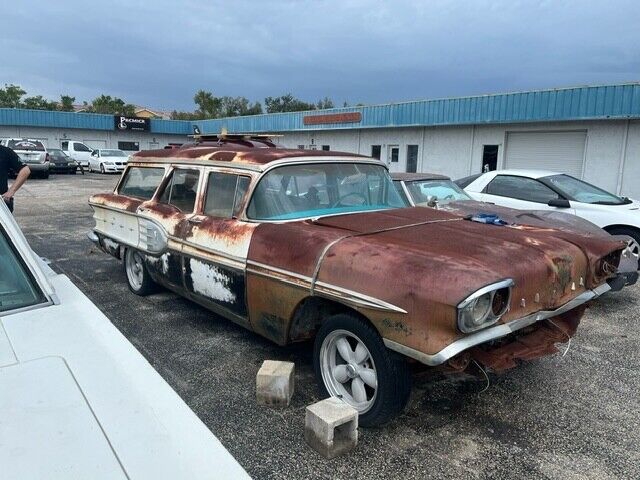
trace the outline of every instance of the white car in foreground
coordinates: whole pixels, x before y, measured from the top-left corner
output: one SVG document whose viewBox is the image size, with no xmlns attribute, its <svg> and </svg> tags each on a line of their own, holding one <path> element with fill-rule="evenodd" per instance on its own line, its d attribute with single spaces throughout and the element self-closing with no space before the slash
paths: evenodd
<svg viewBox="0 0 640 480">
<path fill-rule="evenodd" d="M 248 478 L 247 474 L 216 438 L 144 358 L 86 296 L 64 275 L 56 274 L 32 251 L 4 203 L 0 202 L 0 478 L 8 480 L 19 479 L 225 479 Z"/>
<path fill-rule="evenodd" d="M 128 160 L 128 156 L 124 151 L 117 149 L 97 149 L 92 152 L 89 162 L 89 171 L 98 171 L 101 173 L 109 173 L 122 172 L 126 168 Z"/>
<path fill-rule="evenodd" d="M 640 244 L 640 202 L 618 196 L 566 174 L 551 171 L 533 170 L 499 170 L 461 179 L 456 181 L 473 199 L 515 209 L 538 210 L 555 210 L 573 214 L 585 219 L 615 235 L 629 235 Z"/>
</svg>

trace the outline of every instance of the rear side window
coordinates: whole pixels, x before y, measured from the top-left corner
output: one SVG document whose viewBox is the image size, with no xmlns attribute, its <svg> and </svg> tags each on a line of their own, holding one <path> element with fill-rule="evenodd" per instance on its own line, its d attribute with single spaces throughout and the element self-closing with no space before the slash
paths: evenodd
<svg viewBox="0 0 640 480">
<path fill-rule="evenodd" d="M 502 175 L 498 175 L 488 184 L 485 190 L 487 194 L 508 197 L 521 200 L 539 203 L 546 203 L 553 199 L 558 199 L 558 194 L 537 180 L 525 177 Z"/>
<path fill-rule="evenodd" d="M 164 169 L 156 167 L 129 167 L 125 173 L 118 192 L 121 195 L 129 196 L 139 198 L 144 200 L 148 200 L 152 198 L 164 175 Z"/>
<path fill-rule="evenodd" d="M 204 214 L 215 217 L 230 218 L 237 217 L 242 205 L 242 200 L 248 188 L 250 179 L 248 177 L 231 174 L 214 172 L 209 174 L 204 212 Z"/>
<path fill-rule="evenodd" d="M 167 183 L 163 192 L 158 201 L 162 203 L 166 203 L 174 206 L 185 213 L 189 213 L 193 212 L 197 195 L 199 177 L 200 173 L 198 170 L 182 169 L 175 169 L 172 173 L 171 177 Z"/>
<path fill-rule="evenodd" d="M 65 141 L 61 142 L 61 147 L 63 151 L 68 151 L 68 141 Z"/>
<path fill-rule="evenodd" d="M 4 231 L 0 227 L 0 272 L 3 272 L 0 276 L 0 312 L 6 312 L 46 302 L 46 298 L 40 290 L 23 263 L 17 252 L 13 249 Z"/>
</svg>

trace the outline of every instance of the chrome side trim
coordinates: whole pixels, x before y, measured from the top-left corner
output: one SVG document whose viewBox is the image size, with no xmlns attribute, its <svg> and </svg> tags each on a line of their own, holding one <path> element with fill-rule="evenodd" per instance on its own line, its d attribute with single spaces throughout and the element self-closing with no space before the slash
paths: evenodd
<svg viewBox="0 0 640 480">
<path fill-rule="evenodd" d="M 406 314 L 407 311 L 390 303 L 353 291 L 322 282 L 316 282 L 315 291 L 316 295 L 321 296 L 328 296 L 332 298 L 339 298 L 347 303 L 351 303 L 355 305 L 373 309 L 398 313 Z"/>
<path fill-rule="evenodd" d="M 427 354 L 388 339 L 383 339 L 386 346 L 390 349 L 414 359 L 429 366 L 436 366 L 441 364 L 463 351 L 475 346 L 510 334 L 534 323 L 559 315 L 600 296 L 610 290 L 610 286 L 605 283 L 592 290 L 586 291 L 555 310 L 540 311 L 524 317 L 470 334 L 455 341 L 435 354 Z"/>
</svg>

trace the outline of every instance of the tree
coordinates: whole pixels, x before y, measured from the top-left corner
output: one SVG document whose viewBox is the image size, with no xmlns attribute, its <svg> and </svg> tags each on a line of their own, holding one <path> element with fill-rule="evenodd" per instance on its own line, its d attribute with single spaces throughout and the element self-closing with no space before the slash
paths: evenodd
<svg viewBox="0 0 640 480">
<path fill-rule="evenodd" d="M 324 99 L 319 100 L 316 105 L 317 109 L 329 109 L 334 108 L 334 104 L 332 100 L 329 98 L 325 96 Z"/>
<path fill-rule="evenodd" d="M 27 93 L 20 86 L 12 84 L 8 85 L 6 83 L 4 88 L 0 88 L 0 107 L 5 108 L 19 108 L 21 105 L 21 98 Z"/>
<path fill-rule="evenodd" d="M 198 108 L 196 113 L 199 113 L 204 118 L 220 118 L 221 103 L 221 99 L 216 97 L 210 92 L 202 90 L 198 90 L 194 96 L 194 102 Z"/>
<path fill-rule="evenodd" d="M 292 96 L 292 94 L 286 94 L 279 97 L 265 97 L 265 105 L 267 113 L 292 112 L 308 110 L 315 110 L 317 106 L 311 103 L 307 103 Z"/>
<path fill-rule="evenodd" d="M 110 114 L 117 114 L 131 116 L 135 115 L 135 106 L 131 104 L 126 104 L 122 99 L 103 94 L 93 100 L 88 110 L 93 113 Z"/>
<path fill-rule="evenodd" d="M 45 99 L 40 95 L 25 98 L 21 106 L 28 109 L 47 110 L 57 110 L 57 102 L 51 102 Z"/>
<path fill-rule="evenodd" d="M 60 101 L 58 105 L 58 109 L 61 111 L 66 111 L 70 112 L 74 110 L 74 103 L 76 98 L 66 95 L 61 95 L 60 97 Z"/>
<path fill-rule="evenodd" d="M 243 97 L 233 97 L 225 96 L 220 98 L 221 103 L 220 116 L 223 117 L 230 117 L 250 115 L 261 114 L 262 112 L 262 106 L 258 101 L 251 105 L 247 98 Z"/>
</svg>

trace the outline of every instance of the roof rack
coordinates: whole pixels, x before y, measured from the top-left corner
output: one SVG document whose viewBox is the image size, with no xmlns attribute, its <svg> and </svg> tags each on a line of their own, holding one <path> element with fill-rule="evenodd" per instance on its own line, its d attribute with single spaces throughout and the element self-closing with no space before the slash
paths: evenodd
<svg viewBox="0 0 640 480">
<path fill-rule="evenodd" d="M 241 133 L 236 134 L 227 132 L 227 131 L 224 127 L 221 132 L 216 134 L 202 134 L 197 126 L 195 124 L 193 128 L 194 132 L 191 136 L 195 139 L 196 143 L 209 142 L 216 142 L 220 144 L 227 143 L 249 143 L 258 142 L 263 144 L 268 147 L 276 147 L 272 140 L 274 138 L 280 137 L 283 135 L 267 134 Z"/>
</svg>

